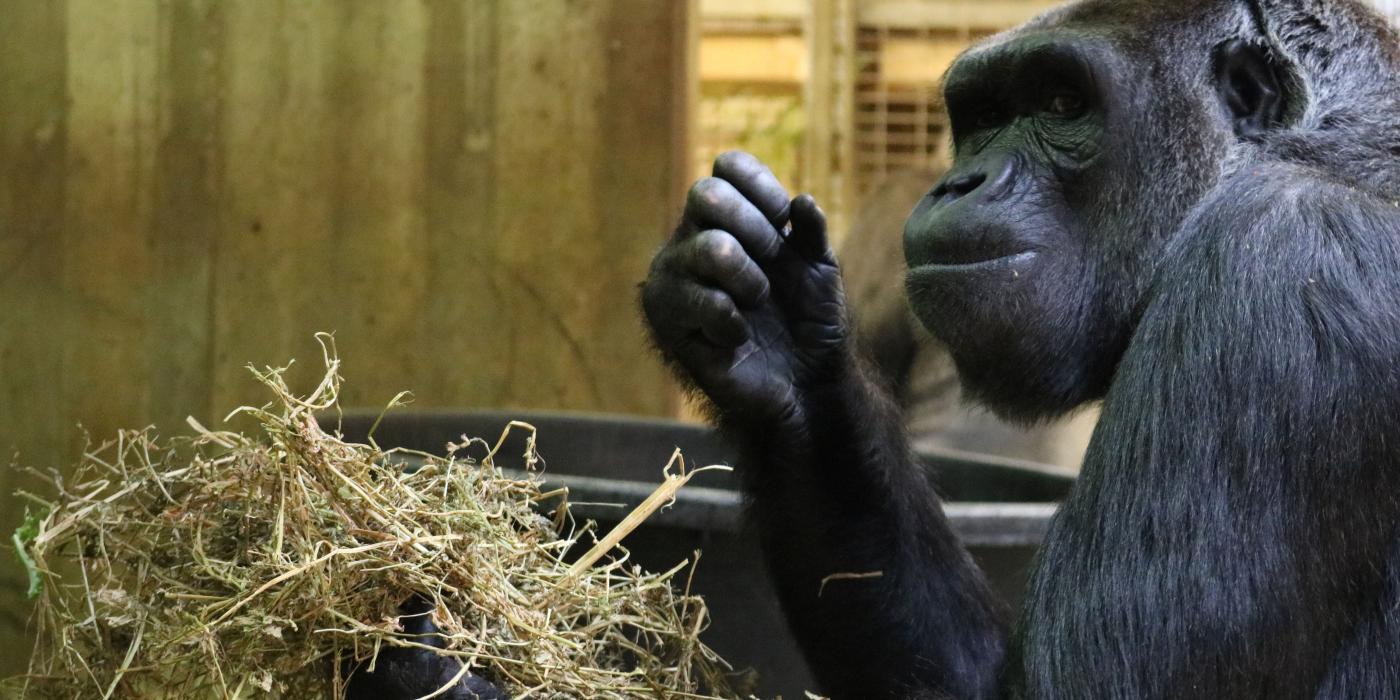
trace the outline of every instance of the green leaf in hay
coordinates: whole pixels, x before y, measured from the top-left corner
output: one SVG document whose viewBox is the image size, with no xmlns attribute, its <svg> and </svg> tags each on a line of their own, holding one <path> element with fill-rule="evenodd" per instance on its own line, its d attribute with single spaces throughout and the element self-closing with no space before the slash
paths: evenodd
<svg viewBox="0 0 1400 700">
<path fill-rule="evenodd" d="M 28 578 L 28 586 L 26 594 L 29 599 L 35 599 L 42 590 L 43 581 L 37 565 L 33 558 L 28 554 L 28 548 L 40 533 L 40 522 L 47 516 L 47 512 L 36 513 L 26 508 L 24 521 L 15 531 L 12 536 L 12 541 L 15 547 L 16 554 L 25 568 Z"/>
</svg>

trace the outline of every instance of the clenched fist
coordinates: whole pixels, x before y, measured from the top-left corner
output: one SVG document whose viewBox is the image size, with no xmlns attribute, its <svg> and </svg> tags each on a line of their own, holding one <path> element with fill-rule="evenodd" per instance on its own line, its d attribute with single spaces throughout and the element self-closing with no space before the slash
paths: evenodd
<svg viewBox="0 0 1400 700">
<path fill-rule="evenodd" d="M 839 378 L 851 362 L 847 348 L 847 320 L 839 269 L 828 244 L 825 217 L 808 194 L 792 200 L 768 167 L 746 152 L 728 152 L 715 159 L 712 176 L 696 183 L 689 192 L 683 219 L 671 240 L 657 254 L 642 292 L 642 308 L 659 347 L 673 364 L 714 402 L 723 414 L 761 423 L 801 420 L 809 391 Z"/>
</svg>

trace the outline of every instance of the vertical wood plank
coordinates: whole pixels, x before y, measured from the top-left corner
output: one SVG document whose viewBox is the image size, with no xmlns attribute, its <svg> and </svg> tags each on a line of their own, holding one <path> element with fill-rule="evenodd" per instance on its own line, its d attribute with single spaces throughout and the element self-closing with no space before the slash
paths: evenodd
<svg viewBox="0 0 1400 700">
<path fill-rule="evenodd" d="M 502 34 L 513 40 L 502 48 L 498 93 L 497 218 L 501 247 L 495 272 L 510 307 L 521 311 L 510 332 L 521 335 L 510 346 L 520 348 L 515 361 L 527 368 L 509 391 L 514 403 L 653 413 L 664 412 L 669 402 L 657 364 L 647 354 L 636 319 L 632 297 L 653 247 L 638 242 L 659 239 L 671 222 L 665 220 L 671 177 L 666 156 L 640 157 L 644 149 L 671 142 L 650 140 L 670 128 L 674 90 L 668 78 L 673 58 L 675 8 L 667 3 L 625 2 L 578 4 L 519 1 L 503 8 Z M 507 90 L 522 83 L 534 86 L 531 90 Z"/>
<path fill-rule="evenodd" d="M 331 274 L 319 280 L 336 286 L 338 315 L 330 319 L 346 359 L 345 372 L 351 380 L 344 400 L 353 404 L 382 404 L 393 395 L 383 385 L 411 386 L 424 363 L 438 361 L 415 346 L 416 332 L 427 289 L 420 267 L 426 248 L 423 226 L 423 61 L 426 30 L 424 5 L 416 3 L 339 3 L 330 94 L 334 112 L 333 131 L 332 220 L 337 243 L 330 255 Z"/>
<path fill-rule="evenodd" d="M 229 57 L 227 93 L 224 102 L 227 215 L 220 242 L 213 306 L 214 358 L 212 404 L 219 411 L 263 399 L 245 366 L 283 365 L 292 356 L 303 362 L 294 376 L 307 379 L 316 372 L 314 331 L 335 330 L 334 318 L 344 293 L 336 287 L 332 256 L 338 243 L 332 220 L 335 174 L 335 121 L 340 117 L 333 102 L 335 43 L 341 17 L 334 3 L 271 0 L 228 4 L 229 45 L 237 48 Z"/>
<path fill-rule="evenodd" d="M 839 239 L 848 228 L 853 194 L 854 91 L 856 11 L 853 0 L 831 0 L 811 4 L 804 22 L 804 33 L 808 48 L 811 78 L 804 84 L 804 99 L 809 122 L 804 140 L 803 184 L 824 207 L 835 239 Z"/>
<path fill-rule="evenodd" d="M 125 426 L 109 408 L 118 396 L 134 415 L 150 416 L 153 364 L 148 344 L 155 321 L 144 297 L 153 279 L 155 150 L 150 146 L 158 142 L 159 96 L 158 56 L 162 43 L 155 4 L 133 1 L 70 0 L 66 19 L 69 41 L 67 87 L 69 147 L 67 157 L 62 292 L 70 341 L 58 348 L 65 376 L 82 379 L 65 384 L 62 398 L 65 412 L 80 417 L 93 436 L 104 437 Z"/>
<path fill-rule="evenodd" d="M 28 458 L 38 455 L 57 456 L 69 442 L 72 417 L 64 411 L 61 399 L 64 382 L 58 348 L 65 341 L 59 288 L 62 270 L 65 153 L 68 141 L 66 117 L 67 37 L 63 2 L 30 2 L 14 4 L 0 12 L 0 155 L 0 533 L 10 533 L 19 522 L 23 509 L 10 493 L 20 482 L 7 467 L 16 449 Z M 23 574 L 11 562 L 11 553 L 0 552 L 7 564 L 0 567 L 0 639 L 4 648 L 19 650 L 27 647 L 24 631 L 28 608 L 23 599 Z M 0 676 L 22 670 L 27 654 L 0 654 Z"/>
<path fill-rule="evenodd" d="M 686 23 L 691 15 L 685 3 L 655 3 L 644 0 L 623 0 L 612 3 L 596 30 L 607 53 L 602 77 L 603 93 L 598 104 L 598 150 L 594 157 L 593 178 L 598 184 L 598 231 L 575 243 L 590 260 L 591 273 L 581 276 L 585 325 L 595 330 L 585 347 L 585 355 L 592 359 L 603 391 L 599 401 L 619 412 L 659 413 L 673 408 L 676 394 L 667 390 L 669 378 L 652 355 L 635 306 L 636 287 L 645 277 L 653 252 L 669 235 L 678 221 L 689 174 L 690 143 L 687 136 L 689 79 L 683 75 L 689 64 Z M 666 159 L 659 159 L 659 144 L 680 144 Z"/>
<path fill-rule="evenodd" d="M 166 0 L 160 3 L 156 21 L 160 32 L 158 141 L 151 145 L 155 153 L 154 210 L 148 243 L 151 255 L 149 273 L 141 296 L 150 330 L 143 348 L 149 367 L 149 417 L 161 426 L 176 427 L 185 415 L 209 419 L 212 354 L 210 317 L 218 237 L 222 226 L 223 168 L 221 102 L 225 76 L 225 5 L 215 0 Z"/>
<path fill-rule="evenodd" d="M 424 157 L 426 252 L 421 265 L 429 287 L 423 308 L 412 311 L 420 315 L 419 351 L 435 358 L 418 377 L 421 384 L 414 388 L 419 400 L 428 405 L 498 405 L 505 400 L 514 381 L 517 334 L 509 333 L 513 319 L 491 271 L 500 241 L 496 227 L 496 194 L 497 80 L 499 1 L 429 0 L 429 26 L 424 71 Z"/>
<path fill-rule="evenodd" d="M 578 283 L 588 273 L 606 277 L 606 268 L 598 269 L 584 250 L 598 229 L 598 198 L 591 168 L 598 151 L 596 106 L 601 97 L 605 47 L 592 36 L 608 3 L 575 4 L 538 0 L 502 4 L 500 32 L 512 40 L 502 43 L 497 78 L 496 223 L 500 251 L 490 270 L 508 306 L 518 312 L 508 342 L 516 368 L 506 401 L 516 405 L 554 405 L 569 407 L 601 403 L 602 383 L 586 352 L 589 330 L 580 311 L 595 297 Z M 528 83 L 532 90 L 511 89 Z"/>
<path fill-rule="evenodd" d="M 262 399 L 242 365 L 281 364 L 294 355 L 303 361 L 292 376 L 308 380 L 318 371 L 313 332 L 333 331 L 346 362 L 346 404 L 382 404 L 399 388 L 412 387 L 422 365 L 435 359 L 416 343 L 427 284 L 421 268 L 426 252 L 423 218 L 423 57 L 426 26 L 423 6 L 416 3 L 245 3 L 236 3 L 231 26 L 239 52 L 232 60 L 229 106 L 230 216 L 223 243 L 215 305 L 216 348 L 214 404 L 221 407 Z"/>
</svg>

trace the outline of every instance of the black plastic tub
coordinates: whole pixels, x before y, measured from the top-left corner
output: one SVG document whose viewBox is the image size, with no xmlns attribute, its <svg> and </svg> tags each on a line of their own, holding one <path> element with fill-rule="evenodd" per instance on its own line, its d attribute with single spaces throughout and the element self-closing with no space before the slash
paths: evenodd
<svg viewBox="0 0 1400 700">
<path fill-rule="evenodd" d="M 654 490 L 674 448 L 681 448 L 689 466 L 733 463 L 733 452 L 706 427 L 670 421 L 581 413 L 475 411 L 471 412 L 400 412 L 384 416 L 373 433 L 374 441 L 383 448 L 401 447 L 437 454 L 466 435 L 494 442 L 512 419 L 535 426 L 546 481 L 569 489 L 574 514 L 608 525 L 617 521 Z M 665 570 L 703 550 L 692 588 L 705 596 L 714 620 L 705 640 L 739 667 L 750 666 L 760 673 L 762 696 L 802 697 L 802 691 L 814 687 L 769 586 L 754 537 L 745 531 L 736 476 L 723 472 L 702 473 L 680 492 L 674 506 L 654 515 L 625 541 L 634 560 L 650 570 Z M 1055 508 L 1073 482 L 1073 475 L 1050 467 L 968 453 L 944 452 L 920 455 L 942 492 L 950 521 L 997 588 L 1013 604 L 1019 601 L 1029 563 Z M 379 414 L 346 413 L 339 426 L 345 437 L 362 442 Z M 511 433 L 496 460 L 501 467 L 519 466 L 528 432 L 517 429 Z M 331 429 L 338 417 L 326 415 L 322 424 Z"/>
</svg>

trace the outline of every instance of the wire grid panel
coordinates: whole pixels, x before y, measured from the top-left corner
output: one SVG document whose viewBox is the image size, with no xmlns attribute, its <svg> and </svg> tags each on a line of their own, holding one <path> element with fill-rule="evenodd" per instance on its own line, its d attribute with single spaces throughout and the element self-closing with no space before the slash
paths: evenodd
<svg viewBox="0 0 1400 700">
<path fill-rule="evenodd" d="M 948 60 L 960 48 L 990 33 L 938 28 L 895 27 L 863 22 L 857 27 L 856 46 L 854 136 L 855 183 L 858 197 L 866 194 L 890 174 L 910 169 L 929 169 L 947 165 L 949 145 L 948 120 L 945 113 L 940 84 L 942 69 L 941 61 L 926 61 L 926 70 L 908 71 L 909 57 L 944 56 Z M 903 54 L 905 67 L 898 65 Z"/>
</svg>

